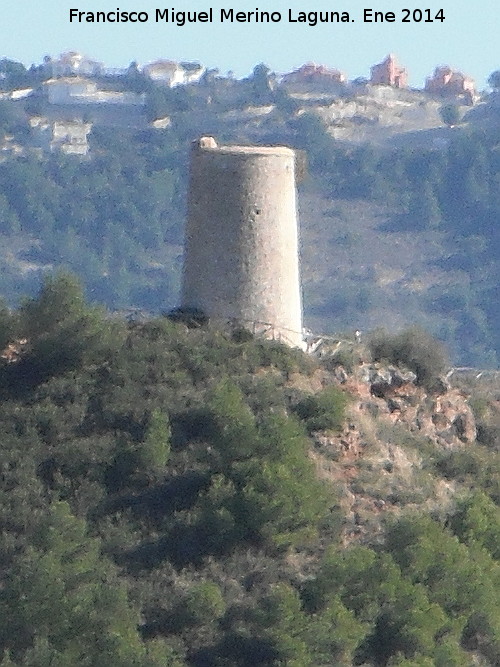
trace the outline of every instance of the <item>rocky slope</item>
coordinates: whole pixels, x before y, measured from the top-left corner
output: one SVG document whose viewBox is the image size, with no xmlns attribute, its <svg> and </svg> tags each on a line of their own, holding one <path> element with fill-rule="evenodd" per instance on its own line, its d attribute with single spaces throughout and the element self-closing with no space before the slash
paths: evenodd
<svg viewBox="0 0 500 667">
<path fill-rule="evenodd" d="M 340 432 L 322 431 L 313 433 L 314 446 L 309 454 L 317 465 L 318 475 L 336 484 L 340 497 L 340 505 L 345 519 L 342 528 L 343 538 L 346 542 L 370 540 L 379 533 L 384 516 L 396 515 L 405 507 L 440 513 L 449 508 L 459 490 L 454 480 L 445 479 L 434 466 L 435 461 L 451 452 L 473 447 L 476 439 L 476 425 L 474 415 L 465 392 L 451 386 L 443 379 L 437 392 L 431 393 L 417 384 L 415 373 L 390 366 L 363 362 L 348 372 L 343 366 L 337 366 L 331 371 L 318 370 L 312 380 L 311 389 L 317 390 L 322 386 L 335 385 L 346 391 L 349 397 L 348 418 Z"/>
</svg>

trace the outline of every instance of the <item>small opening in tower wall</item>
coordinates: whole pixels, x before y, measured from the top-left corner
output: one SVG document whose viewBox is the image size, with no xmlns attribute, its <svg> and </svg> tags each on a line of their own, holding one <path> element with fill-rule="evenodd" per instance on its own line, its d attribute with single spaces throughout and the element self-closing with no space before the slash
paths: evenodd
<svg viewBox="0 0 500 667">
<path fill-rule="evenodd" d="M 257 208 L 256 209 L 255 207 L 254 212 L 256 215 L 260 215 L 261 213 L 261 209 Z"/>
</svg>

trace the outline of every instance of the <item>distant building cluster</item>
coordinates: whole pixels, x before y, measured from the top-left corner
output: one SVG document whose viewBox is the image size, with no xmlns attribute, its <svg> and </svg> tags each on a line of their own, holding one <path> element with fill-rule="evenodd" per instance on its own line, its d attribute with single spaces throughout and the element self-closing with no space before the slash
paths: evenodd
<svg viewBox="0 0 500 667">
<path fill-rule="evenodd" d="M 240 120 L 246 112 L 253 117 L 273 112 L 274 104 L 271 93 L 280 87 L 297 100 L 316 100 L 321 104 L 323 100 L 348 97 L 369 92 L 370 87 L 388 87 L 396 90 L 408 88 L 408 71 L 392 54 L 371 67 L 370 77 L 349 81 L 345 73 L 338 69 L 310 62 L 282 75 L 273 74 L 265 65 L 258 65 L 251 76 L 238 81 L 230 74 L 223 76 L 216 70 L 208 70 L 198 62 L 177 62 L 163 58 L 140 66 L 134 63 L 125 68 L 107 68 L 104 64 L 75 51 L 69 51 L 53 58 L 48 56 L 34 70 L 39 78 L 20 80 L 17 88 L 5 86 L 0 92 L 0 99 L 22 104 L 28 112 L 33 136 L 40 150 L 56 151 L 84 156 L 89 152 L 88 139 L 92 126 L 88 119 L 115 125 L 145 122 L 147 105 L 150 100 L 144 90 L 200 84 L 199 95 L 212 104 L 213 95 L 235 105 L 227 112 Z M 439 65 L 426 80 L 424 92 L 433 97 L 459 98 L 463 104 L 473 104 L 477 98 L 475 83 L 472 78 L 446 65 Z M 160 109 L 157 117 L 149 118 L 150 128 L 163 129 L 171 125 L 171 118 Z M 2 152 L 21 150 L 7 134 L 0 148 Z M 7 77 L 2 72 L 0 81 Z"/>
<path fill-rule="evenodd" d="M 133 104 L 138 102 L 133 98 L 105 96 L 89 83 L 83 84 L 83 78 L 126 76 L 128 68 L 106 68 L 103 63 L 90 59 L 76 51 L 70 51 L 55 58 L 46 57 L 43 65 L 50 73 L 52 83 L 62 81 L 55 86 L 54 92 L 48 92 L 53 103 L 64 103 L 57 100 L 71 97 L 73 103 L 77 97 L 103 102 Z M 206 72 L 206 68 L 197 62 L 177 62 L 165 59 L 159 59 L 141 66 L 140 71 L 155 84 L 172 88 L 176 86 L 197 83 Z M 424 90 L 432 94 L 445 95 L 455 95 L 476 94 L 475 81 L 470 77 L 446 65 L 439 65 L 426 80 Z M 321 86 L 347 84 L 348 80 L 346 74 L 337 69 L 310 62 L 282 76 L 280 81 L 284 86 L 302 85 Z M 408 87 L 408 70 L 398 62 L 395 55 L 391 53 L 381 62 L 373 65 L 367 83 L 371 85 L 382 85 L 403 89 Z M 69 84 L 69 78 L 80 77 L 78 81 Z"/>
<path fill-rule="evenodd" d="M 101 90 L 95 79 L 125 77 L 130 69 L 106 68 L 103 63 L 90 59 L 74 50 L 54 58 L 46 57 L 43 66 L 50 75 L 44 86 L 49 103 L 56 105 L 110 104 L 132 106 L 144 106 L 145 95 L 126 91 Z M 337 69 L 313 63 L 307 63 L 293 71 L 279 77 L 279 83 L 289 91 L 332 89 L 350 85 L 346 74 Z M 197 62 L 177 62 L 170 60 L 160 59 L 144 65 L 138 70 L 155 85 L 169 87 L 198 83 L 208 70 Z M 474 99 L 476 92 L 474 79 L 446 65 L 436 67 L 432 75 L 425 80 L 425 91 L 432 95 L 449 96 L 462 96 Z M 389 54 L 383 61 L 372 66 L 370 76 L 364 83 L 374 86 L 387 86 L 397 89 L 408 88 L 408 70 L 398 62 L 394 54 Z M 10 100 L 31 94 L 30 90 L 10 92 Z"/>
<path fill-rule="evenodd" d="M 113 77 L 126 76 L 128 68 L 106 68 L 103 63 L 95 61 L 75 51 L 61 54 L 58 58 L 45 57 L 44 66 L 54 79 L 77 76 L 84 77 Z M 178 63 L 170 60 L 160 59 L 143 66 L 141 72 L 155 83 L 172 87 L 197 82 L 207 69 L 198 62 L 182 62 Z"/>
<path fill-rule="evenodd" d="M 425 91 L 433 95 L 450 96 L 476 96 L 476 88 L 474 79 L 446 65 L 436 67 L 432 76 L 427 78 L 425 84 Z M 308 63 L 294 71 L 283 76 L 281 82 L 287 86 L 300 84 L 304 85 L 309 84 L 344 84 L 348 83 L 346 75 L 338 70 L 329 68 L 325 66 Z M 372 66 L 370 76 L 366 83 L 375 86 L 387 86 L 399 89 L 408 88 L 408 72 L 406 68 L 399 64 L 394 54 L 389 54 L 383 61 Z"/>
</svg>

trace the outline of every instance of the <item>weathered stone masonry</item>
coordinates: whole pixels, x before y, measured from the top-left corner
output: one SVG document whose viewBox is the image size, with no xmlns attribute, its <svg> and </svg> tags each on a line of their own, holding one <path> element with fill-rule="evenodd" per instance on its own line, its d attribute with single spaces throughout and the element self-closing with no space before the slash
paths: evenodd
<svg viewBox="0 0 500 667">
<path fill-rule="evenodd" d="M 299 271 L 294 151 L 286 147 L 220 146 L 210 137 L 205 137 L 194 143 L 192 150 L 182 297 L 182 308 L 198 308 L 213 319 L 233 320 L 291 345 L 302 346 L 302 316 Z"/>
</svg>

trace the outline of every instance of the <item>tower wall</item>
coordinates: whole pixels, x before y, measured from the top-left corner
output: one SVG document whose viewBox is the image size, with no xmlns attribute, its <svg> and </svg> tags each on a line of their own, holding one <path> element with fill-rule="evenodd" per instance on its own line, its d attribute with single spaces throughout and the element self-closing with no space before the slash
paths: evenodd
<svg viewBox="0 0 500 667">
<path fill-rule="evenodd" d="M 265 147 L 217 146 L 212 138 L 204 138 L 194 144 L 191 157 L 189 195 L 182 297 L 182 307 L 200 309 L 213 319 L 234 320 L 295 346 L 302 345 L 302 317 L 299 272 L 294 150 L 283 147 Z"/>
</svg>

